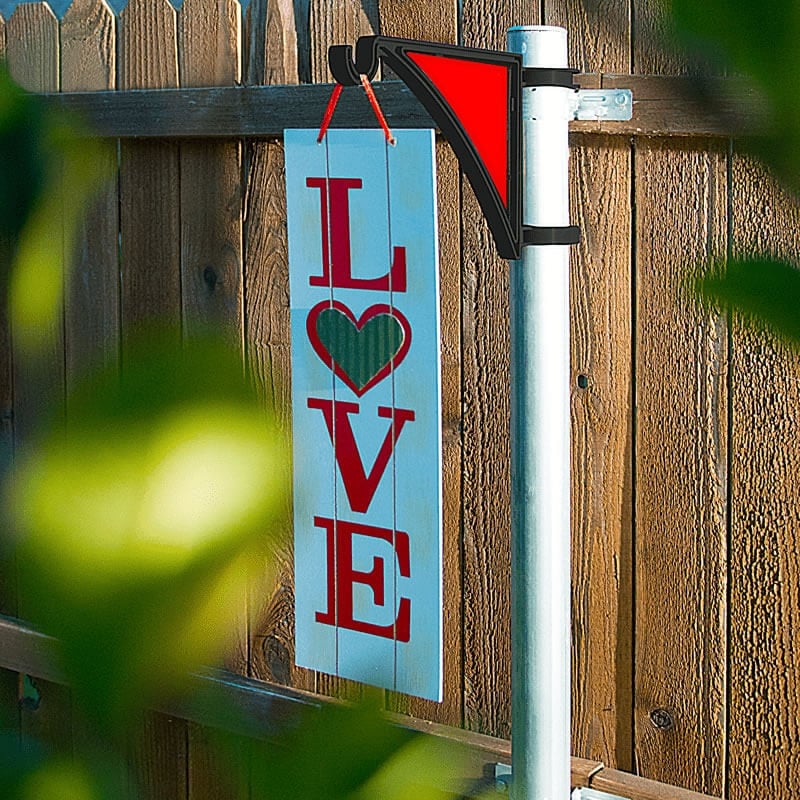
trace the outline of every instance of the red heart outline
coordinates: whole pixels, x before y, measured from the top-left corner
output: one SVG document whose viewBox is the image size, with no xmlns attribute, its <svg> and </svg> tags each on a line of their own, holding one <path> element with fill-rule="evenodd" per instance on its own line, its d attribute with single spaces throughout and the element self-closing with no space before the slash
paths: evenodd
<svg viewBox="0 0 800 800">
<path fill-rule="evenodd" d="M 349 307 L 337 300 L 325 300 L 314 306 L 308 313 L 306 324 L 308 337 L 315 352 L 326 365 L 359 397 L 385 378 L 395 368 L 402 362 L 410 347 L 411 341 L 411 327 L 405 316 L 397 309 L 385 304 L 376 304 L 367 308 L 357 320 Z M 317 320 L 321 312 L 331 308 L 335 309 L 345 314 L 359 332 L 372 318 L 387 313 L 400 323 L 404 334 L 402 343 L 397 353 L 359 390 L 346 373 L 334 359 L 320 339 L 317 330 Z"/>
</svg>

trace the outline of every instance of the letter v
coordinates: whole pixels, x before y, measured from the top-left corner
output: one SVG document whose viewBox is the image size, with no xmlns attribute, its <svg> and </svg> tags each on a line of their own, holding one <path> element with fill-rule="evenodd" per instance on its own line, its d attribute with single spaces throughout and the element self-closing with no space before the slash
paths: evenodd
<svg viewBox="0 0 800 800">
<path fill-rule="evenodd" d="M 392 421 L 371 469 L 367 476 L 358 448 L 349 418 L 350 414 L 359 413 L 359 405 L 355 403 L 339 402 L 324 399 L 308 398 L 308 407 L 321 410 L 329 433 L 350 505 L 353 510 L 362 513 L 367 511 L 387 466 L 390 457 L 404 425 L 408 421 L 413 421 L 415 417 L 413 410 L 378 407 L 378 416 L 388 418 Z"/>
</svg>

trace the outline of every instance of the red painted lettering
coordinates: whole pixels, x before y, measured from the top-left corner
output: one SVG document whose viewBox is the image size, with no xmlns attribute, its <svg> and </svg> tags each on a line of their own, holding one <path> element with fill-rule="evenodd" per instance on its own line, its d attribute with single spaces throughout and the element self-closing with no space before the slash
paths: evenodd
<svg viewBox="0 0 800 800">
<path fill-rule="evenodd" d="M 415 416 L 413 410 L 378 407 L 378 416 L 391 419 L 389 428 L 370 471 L 366 474 L 348 415 L 359 413 L 359 405 L 355 403 L 339 402 L 324 399 L 308 398 L 308 408 L 316 408 L 322 411 L 351 508 L 355 511 L 365 513 L 369 507 L 385 470 L 395 445 L 406 422 L 415 420 Z"/>
<path fill-rule="evenodd" d="M 350 233 L 349 190 L 362 188 L 362 180 L 353 178 L 306 178 L 306 185 L 310 188 L 318 188 L 320 192 L 323 275 L 310 277 L 310 285 L 317 286 L 400 292 L 406 292 L 406 253 L 404 247 L 395 247 L 393 251 L 393 261 L 390 272 L 380 277 L 370 278 L 353 278 L 352 273 Z"/>
<path fill-rule="evenodd" d="M 328 607 L 325 612 L 317 612 L 315 616 L 317 622 L 404 642 L 410 641 L 411 600 L 405 596 L 400 598 L 397 614 L 393 623 L 386 625 L 379 625 L 354 618 L 353 597 L 353 584 L 359 583 L 371 587 L 375 606 L 385 607 L 386 603 L 385 590 L 384 559 L 374 555 L 372 569 L 366 572 L 353 569 L 352 537 L 357 535 L 382 540 L 390 544 L 394 551 L 400 575 L 404 577 L 410 577 L 410 561 L 409 538 L 405 532 L 320 517 L 314 517 L 314 525 L 325 530 L 327 543 Z"/>
</svg>

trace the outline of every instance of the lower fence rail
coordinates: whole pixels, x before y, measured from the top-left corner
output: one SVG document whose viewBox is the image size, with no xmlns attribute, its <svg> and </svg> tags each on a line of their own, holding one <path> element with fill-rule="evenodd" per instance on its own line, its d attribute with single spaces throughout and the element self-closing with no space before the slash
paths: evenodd
<svg viewBox="0 0 800 800">
<path fill-rule="evenodd" d="M 154 710 L 207 727 L 223 729 L 255 738 L 269 738 L 293 727 L 305 716 L 314 713 L 327 704 L 342 702 L 336 700 L 248 678 L 221 669 L 209 669 L 190 676 L 188 690 L 193 702 L 165 701 Z M 0 668 L 56 683 L 67 684 L 59 665 L 58 640 L 28 627 L 23 621 L 0 615 Z M 467 755 L 463 777 L 466 784 L 484 787 L 493 780 L 497 763 L 510 763 L 511 745 L 509 741 L 397 714 L 386 714 L 388 720 L 402 728 L 451 742 L 464 748 Z M 602 762 L 571 757 L 571 780 L 573 788 L 591 788 L 633 800 L 713 800 L 709 796 L 606 768 Z"/>
</svg>

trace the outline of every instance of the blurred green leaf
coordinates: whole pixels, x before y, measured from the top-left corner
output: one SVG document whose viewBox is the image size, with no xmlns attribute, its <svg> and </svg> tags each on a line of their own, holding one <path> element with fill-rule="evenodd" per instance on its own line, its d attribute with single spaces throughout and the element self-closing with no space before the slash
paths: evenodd
<svg viewBox="0 0 800 800">
<path fill-rule="evenodd" d="M 762 120 L 765 130 L 765 135 L 744 139 L 742 145 L 769 166 L 794 190 L 800 189 L 800 98 L 796 88 L 800 83 L 800 59 L 797 55 L 797 43 L 800 39 L 800 5 L 794 0 L 764 0 L 760 3 L 736 0 L 671 0 L 672 15 L 679 38 L 690 52 L 701 54 L 731 72 L 749 77 L 766 100 L 768 108 L 767 118 Z"/>
<path fill-rule="evenodd" d="M 57 424 L 42 437 L 13 475 L 9 496 L 15 529 L 19 531 L 18 558 L 21 585 L 32 622 L 62 641 L 66 672 L 85 713 L 101 728 L 121 728 L 136 710 L 179 688 L 187 671 L 216 660 L 235 630 L 235 619 L 254 569 L 262 568 L 262 551 L 283 511 L 286 473 L 283 437 L 258 403 L 243 374 L 240 355 L 217 337 L 199 337 L 182 346 L 170 330 L 129 344 L 121 377 L 113 368 L 87 381 L 70 400 L 70 423 L 66 432 Z"/>
<path fill-rule="evenodd" d="M 672 11 L 677 30 L 685 42 L 696 49 L 703 48 L 739 72 L 750 75 L 761 87 L 775 97 L 790 98 L 800 76 L 800 61 L 797 57 L 797 42 L 800 38 L 800 6 L 793 0 L 765 0 L 755 3 L 744 0 L 672 0 Z M 782 87 L 775 82 L 780 75 Z"/>
<path fill-rule="evenodd" d="M 47 109 L 41 98 L 24 91 L 13 82 L 4 66 L 0 63 L 0 240 L 12 242 L 13 258 L 9 294 L 16 347 L 34 358 L 47 340 L 48 331 L 59 323 L 62 293 L 80 219 L 92 197 L 103 181 L 112 177 L 108 170 L 113 161 L 107 154 L 112 145 L 91 139 L 77 120 Z M 0 284 L 5 288 L 7 275 L 3 275 Z"/>
<path fill-rule="evenodd" d="M 33 203 L 24 226 L 18 235 L 9 288 L 9 300 L 16 347 L 33 359 L 49 340 L 47 332 L 60 323 L 61 301 L 81 220 L 92 198 L 102 183 L 111 177 L 107 170 L 112 161 L 106 152 L 109 145 L 84 137 L 77 126 L 58 116 L 47 116 L 49 151 L 52 164 L 37 200 Z"/>
<path fill-rule="evenodd" d="M 698 281 L 698 292 L 703 299 L 722 308 L 735 310 L 745 315 L 752 323 L 769 329 L 796 346 L 800 346 L 800 270 L 788 263 L 761 258 L 730 260 L 724 272 L 707 275 Z"/>
<path fill-rule="evenodd" d="M 102 800 L 92 775 L 79 762 L 73 762 L 62 759 L 52 758 L 43 763 L 38 769 L 27 775 L 20 788 L 19 800 Z"/>
<path fill-rule="evenodd" d="M 0 730 L 0 797 L 14 800 L 20 797 L 26 780 L 46 762 L 47 753 L 39 744 L 27 738 L 21 740 L 18 732 Z"/>
<path fill-rule="evenodd" d="M 354 796 L 354 800 L 372 800 L 377 797 L 386 800 L 443 800 L 461 796 L 464 754 L 449 743 L 429 737 L 422 737 L 407 744 L 384 764 L 380 769 Z"/>
<path fill-rule="evenodd" d="M 357 706 L 327 704 L 307 716 L 292 730 L 271 741 L 228 739 L 225 745 L 231 762 L 233 753 L 248 748 L 251 755 L 240 776 L 243 787 L 249 785 L 252 800 L 438 800 L 460 796 L 464 753 L 451 744 L 418 734 L 393 724 L 380 713 L 378 706 L 380 695 L 376 693 L 372 700 Z"/>
<path fill-rule="evenodd" d="M 413 733 L 387 724 L 380 716 L 374 704 L 354 707 L 332 705 L 322 707 L 319 713 L 275 742 L 255 743 L 251 767 L 251 790 L 253 800 L 331 800 L 346 798 L 364 786 L 380 769 L 387 760 L 415 738 Z"/>
<path fill-rule="evenodd" d="M 0 238 L 13 238 L 22 230 L 35 203 L 43 190 L 47 173 L 52 162 L 52 156 L 47 145 L 45 114 L 41 102 L 34 96 L 25 92 L 12 81 L 5 66 L 0 62 Z"/>
</svg>

